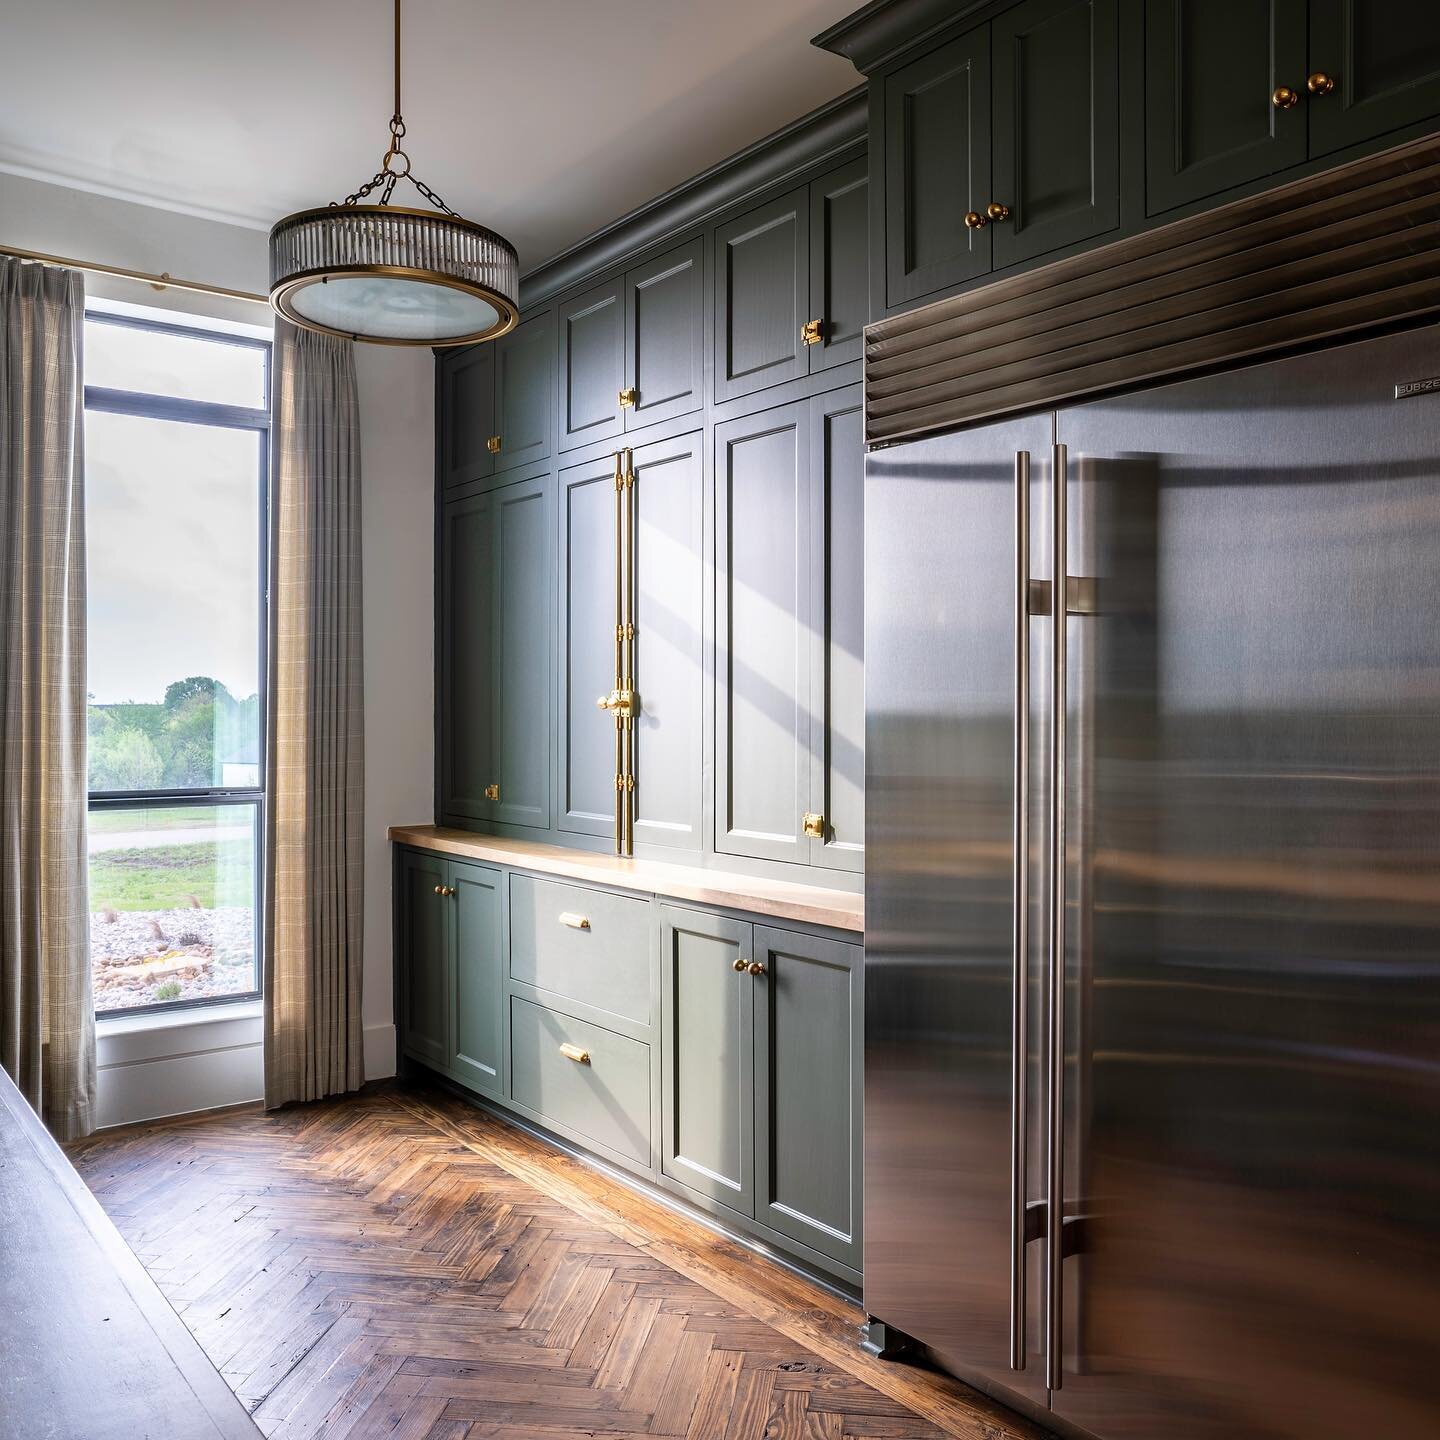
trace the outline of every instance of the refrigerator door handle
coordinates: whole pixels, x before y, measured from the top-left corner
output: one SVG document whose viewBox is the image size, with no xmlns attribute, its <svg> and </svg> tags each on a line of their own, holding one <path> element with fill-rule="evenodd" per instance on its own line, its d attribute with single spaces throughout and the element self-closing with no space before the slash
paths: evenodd
<svg viewBox="0 0 1440 1440">
<path fill-rule="evenodd" d="M 1027 1132 L 1027 968 L 1029 944 L 1029 845 L 1030 567 L 1029 497 L 1031 456 L 1027 450 L 1015 452 L 1014 501 L 1014 596 L 1012 912 L 1012 1010 L 1010 1354 L 1011 1370 L 1025 1370 L 1026 1354 Z"/>
<path fill-rule="evenodd" d="M 1067 604 L 1051 604 L 1052 642 L 1052 689 L 1049 722 L 1050 817 L 1048 854 L 1050 893 L 1047 954 L 1047 1078 L 1046 1185 L 1047 1227 L 1045 1271 L 1045 1318 L 1046 1384 L 1053 1392 L 1062 1388 L 1063 1169 L 1064 1099 L 1066 863 Z M 1068 451 L 1065 443 L 1052 445 L 1052 515 L 1053 596 L 1066 596 L 1068 571 L 1067 520 Z"/>
</svg>

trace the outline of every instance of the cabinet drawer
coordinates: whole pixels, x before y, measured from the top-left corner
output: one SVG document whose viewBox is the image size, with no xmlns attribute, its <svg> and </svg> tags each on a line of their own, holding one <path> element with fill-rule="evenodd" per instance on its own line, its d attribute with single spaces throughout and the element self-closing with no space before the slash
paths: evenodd
<svg viewBox="0 0 1440 1440">
<path fill-rule="evenodd" d="M 650 903 L 642 900 L 512 873 L 510 881 L 511 931 L 510 971 L 512 978 L 642 1025 L 651 1024 Z"/>
<path fill-rule="evenodd" d="M 511 1000 L 512 1100 L 563 1127 L 647 1166 L 650 1162 L 650 1051 L 647 1045 L 513 996 Z"/>
</svg>

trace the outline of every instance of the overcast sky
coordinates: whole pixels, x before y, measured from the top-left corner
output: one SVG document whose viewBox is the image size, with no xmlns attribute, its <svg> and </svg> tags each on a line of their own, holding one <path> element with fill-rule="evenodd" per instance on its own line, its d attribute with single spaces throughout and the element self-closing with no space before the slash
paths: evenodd
<svg viewBox="0 0 1440 1440">
<path fill-rule="evenodd" d="M 98 703 L 160 701 L 169 682 L 192 675 L 211 675 L 241 699 L 258 689 L 260 443 L 256 432 L 175 423 L 90 411 L 86 426 L 89 692 Z M 92 324 L 87 327 L 86 379 L 90 384 L 252 403 L 253 380 L 238 373 L 241 360 L 253 372 L 253 359 L 243 351 Z"/>
</svg>

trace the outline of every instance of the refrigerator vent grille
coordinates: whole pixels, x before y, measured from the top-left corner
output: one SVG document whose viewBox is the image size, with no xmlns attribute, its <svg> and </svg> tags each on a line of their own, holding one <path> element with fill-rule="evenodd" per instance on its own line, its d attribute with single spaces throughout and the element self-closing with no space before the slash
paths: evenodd
<svg viewBox="0 0 1440 1440">
<path fill-rule="evenodd" d="M 1440 136 L 1432 136 L 871 325 L 865 331 L 865 429 L 869 445 L 895 442 L 1311 343 L 1440 310 Z"/>
</svg>

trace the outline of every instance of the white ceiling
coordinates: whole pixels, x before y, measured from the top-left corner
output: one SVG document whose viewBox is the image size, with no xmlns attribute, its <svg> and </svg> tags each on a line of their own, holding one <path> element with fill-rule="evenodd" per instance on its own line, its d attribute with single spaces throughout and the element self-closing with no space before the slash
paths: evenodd
<svg viewBox="0 0 1440 1440">
<path fill-rule="evenodd" d="M 514 242 L 527 269 L 608 221 L 859 83 L 849 62 L 814 49 L 808 38 L 856 7 L 858 0 L 405 0 L 403 110 L 415 172 L 459 212 L 501 231 Z M 0 169 L 259 227 L 291 211 L 343 197 L 375 172 L 385 147 L 391 103 L 391 4 L 382 0 L 6 0 L 0 49 Z M 423 204 L 409 187 L 401 187 L 396 203 Z"/>
</svg>

